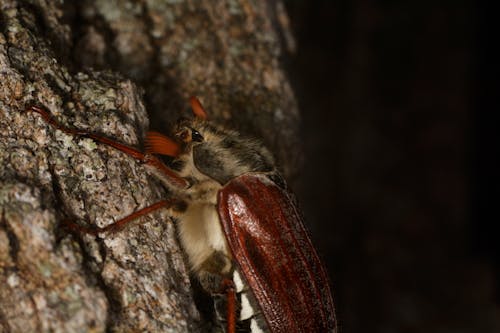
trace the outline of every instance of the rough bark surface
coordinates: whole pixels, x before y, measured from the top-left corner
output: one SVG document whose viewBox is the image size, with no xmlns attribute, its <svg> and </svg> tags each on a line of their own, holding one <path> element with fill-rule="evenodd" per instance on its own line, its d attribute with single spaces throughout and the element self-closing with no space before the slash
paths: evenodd
<svg viewBox="0 0 500 333">
<path fill-rule="evenodd" d="M 68 218 L 83 224 L 104 226 L 168 195 L 168 191 L 136 161 L 111 148 L 88 139 L 69 136 L 47 125 L 39 115 L 25 111 L 30 104 L 44 105 L 62 124 L 99 133 L 140 148 L 151 118 L 154 129 L 163 130 L 186 109 L 188 95 L 198 95 L 215 120 L 231 123 L 243 131 L 257 135 L 276 153 L 286 175 L 293 176 L 299 163 L 296 134 L 298 116 L 295 101 L 279 62 L 281 39 L 290 41 L 285 15 L 279 2 L 255 1 L 54 1 L 0 1 L 0 332 L 88 332 L 117 331 L 178 332 L 203 330 L 203 323 L 193 301 L 187 268 L 175 234 L 175 226 L 166 209 L 140 219 L 120 232 L 99 237 L 69 233 L 61 227 L 61 220 Z"/>
</svg>

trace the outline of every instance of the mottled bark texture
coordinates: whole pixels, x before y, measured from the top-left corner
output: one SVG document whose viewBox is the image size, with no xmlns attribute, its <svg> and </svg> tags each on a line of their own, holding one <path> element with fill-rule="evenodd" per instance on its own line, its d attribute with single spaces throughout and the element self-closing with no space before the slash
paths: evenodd
<svg viewBox="0 0 500 333">
<path fill-rule="evenodd" d="M 241 130 L 259 136 L 276 153 L 286 175 L 293 176 L 299 163 L 296 134 L 298 116 L 295 101 L 279 62 L 282 55 L 281 40 L 293 47 L 280 2 L 238 0 L 234 1 L 8 1 L 0 2 L 0 332 L 170 331 L 177 332 L 202 330 L 203 322 L 194 304 L 186 265 L 175 235 L 175 226 L 166 209 L 140 219 L 120 232 L 99 237 L 67 232 L 61 223 L 66 217 L 83 224 L 104 226 L 168 195 L 168 191 L 137 162 L 124 154 L 89 139 L 72 137 L 47 125 L 39 115 L 24 110 L 31 104 L 44 105 L 62 124 L 92 131 L 140 148 L 151 120 L 153 129 L 164 130 L 185 110 L 189 95 L 198 95 L 215 120 L 233 124 Z"/>
</svg>

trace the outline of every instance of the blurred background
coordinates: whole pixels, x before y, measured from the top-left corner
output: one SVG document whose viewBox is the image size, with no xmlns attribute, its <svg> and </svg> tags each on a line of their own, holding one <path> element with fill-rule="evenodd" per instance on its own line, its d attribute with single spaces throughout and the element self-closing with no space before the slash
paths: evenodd
<svg viewBox="0 0 500 333">
<path fill-rule="evenodd" d="M 458 0 L 451 1 L 287 0 L 285 3 L 297 41 L 297 51 L 286 64 L 302 111 L 306 154 L 302 186 L 298 194 L 314 237 L 331 275 L 341 332 L 500 332 L 500 260 L 498 200 L 500 196 L 499 176 L 498 113 L 499 71 L 498 36 L 493 30 L 497 12 L 486 1 Z"/>
</svg>

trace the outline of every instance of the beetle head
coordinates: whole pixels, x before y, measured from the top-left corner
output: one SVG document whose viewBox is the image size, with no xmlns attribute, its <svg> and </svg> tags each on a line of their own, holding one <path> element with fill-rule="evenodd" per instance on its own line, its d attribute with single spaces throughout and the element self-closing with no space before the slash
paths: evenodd
<svg viewBox="0 0 500 333">
<path fill-rule="evenodd" d="M 215 180 L 223 185 L 230 180 L 242 174 L 250 172 L 268 172 L 274 170 L 274 161 L 268 150 L 258 141 L 242 137 L 238 132 L 219 126 L 207 121 L 207 113 L 196 98 L 191 98 L 191 104 L 195 117 L 190 119 L 184 118 L 178 121 L 174 134 L 176 141 L 180 143 L 182 148 L 177 160 L 180 162 L 181 174 L 193 176 L 200 174 Z M 190 168 L 197 170 L 188 170 Z"/>
</svg>

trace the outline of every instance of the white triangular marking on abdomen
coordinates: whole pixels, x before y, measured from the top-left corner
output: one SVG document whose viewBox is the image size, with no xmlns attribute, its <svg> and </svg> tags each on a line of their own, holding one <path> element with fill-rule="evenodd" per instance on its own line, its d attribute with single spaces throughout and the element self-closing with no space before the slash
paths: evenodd
<svg viewBox="0 0 500 333">
<path fill-rule="evenodd" d="M 250 325 L 251 333 L 264 333 L 264 332 L 260 327 L 257 322 L 256 319 L 252 319 Z"/>
<path fill-rule="evenodd" d="M 244 320 L 252 317 L 254 314 L 255 313 L 253 307 L 252 307 L 248 298 L 246 294 L 242 294 L 241 297 L 241 305 L 240 320 Z"/>
<path fill-rule="evenodd" d="M 236 292 L 239 293 L 243 290 L 245 286 L 238 271 L 236 269 L 233 274 L 233 281 L 235 285 Z"/>
</svg>

